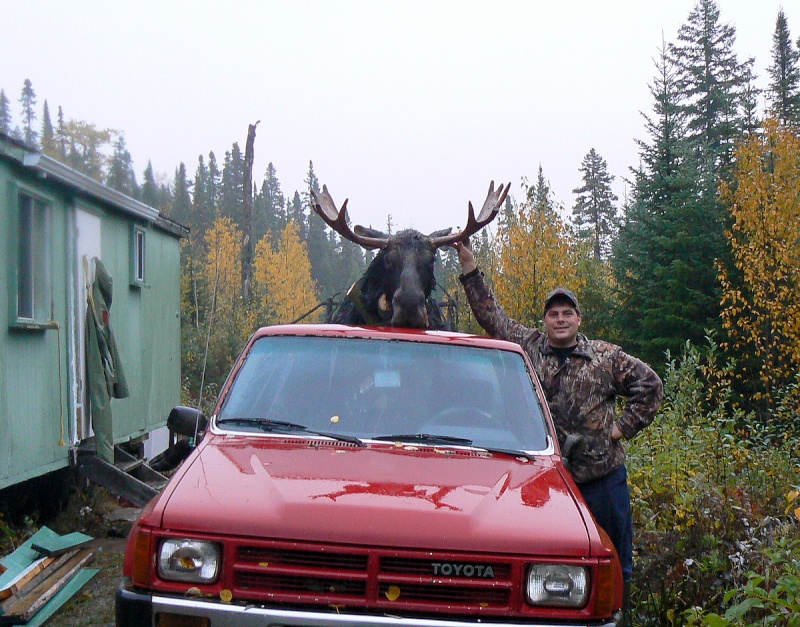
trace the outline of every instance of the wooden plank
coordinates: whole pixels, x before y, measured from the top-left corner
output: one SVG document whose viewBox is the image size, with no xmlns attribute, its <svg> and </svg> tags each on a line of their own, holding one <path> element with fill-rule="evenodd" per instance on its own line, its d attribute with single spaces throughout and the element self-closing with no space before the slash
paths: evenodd
<svg viewBox="0 0 800 627">
<path fill-rule="evenodd" d="M 77 549 L 70 553 L 54 558 L 48 565 L 41 569 L 25 582 L 15 588 L 11 596 L 0 603 L 0 615 L 6 614 L 20 599 L 36 587 L 77 553 Z"/>
<path fill-rule="evenodd" d="M 113 465 L 95 456 L 84 456 L 79 458 L 78 466 L 80 473 L 94 482 L 106 487 L 113 493 L 126 499 L 136 506 L 143 507 L 154 497 L 158 494 L 158 490 L 128 474 Z"/>
<path fill-rule="evenodd" d="M 75 532 L 56 537 L 40 543 L 34 542 L 31 546 L 33 549 L 46 556 L 53 556 L 60 555 L 73 549 L 81 546 L 93 540 L 91 536 L 78 532 Z"/>
<path fill-rule="evenodd" d="M 31 619 L 27 624 L 30 627 L 37 627 L 42 625 L 88 582 L 101 570 L 97 568 L 81 568 L 69 582 L 59 590 L 57 594 L 40 609 Z"/>
<path fill-rule="evenodd" d="M 80 569 L 83 565 L 92 559 L 94 551 L 90 548 L 84 548 L 78 550 L 74 555 L 37 586 L 22 597 L 13 605 L 9 607 L 2 619 L 5 622 L 28 622 L 36 613 L 40 609 L 64 587 Z"/>
<path fill-rule="evenodd" d="M 3 601 L 16 594 L 36 576 L 57 560 L 53 557 L 48 556 L 39 559 L 31 564 L 25 569 L 17 574 L 12 580 L 8 581 L 0 591 L 0 601 Z"/>
<path fill-rule="evenodd" d="M 31 545 L 35 542 L 45 542 L 58 537 L 58 534 L 47 527 L 43 526 L 14 551 L 0 559 L 0 563 L 7 569 L 0 577 L 0 589 L 5 588 L 8 582 L 12 580 L 21 572 L 27 568 L 34 562 L 42 557 L 38 552 L 32 549 Z"/>
<path fill-rule="evenodd" d="M 33 544 L 53 542 L 59 538 L 58 534 L 44 525 L 14 551 L 0 559 L 4 571 L 0 575 L 0 601 L 6 599 L 16 591 L 9 591 L 12 586 L 19 582 L 20 578 L 26 576 L 31 568 L 35 571 L 38 567 L 37 563 L 42 559 L 42 555 L 33 548 Z"/>
</svg>

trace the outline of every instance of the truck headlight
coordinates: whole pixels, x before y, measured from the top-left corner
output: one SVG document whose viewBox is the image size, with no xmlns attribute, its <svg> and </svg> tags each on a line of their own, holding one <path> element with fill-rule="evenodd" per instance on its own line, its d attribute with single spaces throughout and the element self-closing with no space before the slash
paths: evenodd
<svg viewBox="0 0 800 627">
<path fill-rule="evenodd" d="M 188 539 L 166 539 L 161 544 L 158 556 L 158 573 L 161 578 L 167 580 L 197 583 L 211 583 L 215 581 L 219 572 L 220 552 L 219 546 L 211 542 Z"/>
<path fill-rule="evenodd" d="M 538 564 L 531 566 L 528 573 L 527 588 L 527 597 L 530 604 L 537 606 L 560 607 L 583 607 L 588 599 L 588 575 L 586 569 L 579 566 L 551 564 Z"/>
</svg>

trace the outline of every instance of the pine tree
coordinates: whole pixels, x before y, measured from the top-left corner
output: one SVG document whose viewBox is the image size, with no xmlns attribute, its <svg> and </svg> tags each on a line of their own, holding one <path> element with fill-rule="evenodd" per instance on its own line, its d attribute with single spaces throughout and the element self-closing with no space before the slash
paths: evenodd
<svg viewBox="0 0 800 627">
<path fill-rule="evenodd" d="M 219 212 L 221 216 L 231 218 L 237 226 L 241 226 L 243 218 L 243 199 L 244 159 L 238 144 L 234 142 L 230 151 L 226 151 L 223 164 L 221 179 Z"/>
<path fill-rule="evenodd" d="M 58 153 L 54 128 L 51 119 L 47 100 L 44 100 L 41 133 L 41 148 L 44 153 L 54 158 L 58 158 Z"/>
<path fill-rule="evenodd" d="M 209 171 L 205 164 L 203 156 L 201 154 L 198 158 L 198 165 L 196 169 L 193 188 L 192 201 L 192 214 L 194 215 L 195 227 L 193 233 L 199 241 L 203 237 L 205 232 L 212 224 L 215 218 L 213 204 L 210 196 Z"/>
<path fill-rule="evenodd" d="M 743 127 L 742 107 L 748 85 L 752 82 L 753 58 L 740 64 L 734 51 L 736 32 L 732 25 L 720 23 L 720 12 L 715 0 L 699 0 L 678 32 L 678 43 L 669 45 L 670 58 L 678 69 L 677 86 L 683 97 L 681 105 L 687 117 L 687 130 L 708 172 L 716 172 L 718 167 L 725 168 L 730 165 L 733 146 Z"/>
<path fill-rule="evenodd" d="M 158 195 L 158 187 L 156 183 L 151 161 L 148 161 L 148 164 L 144 172 L 143 178 L 143 182 L 141 190 L 141 198 L 143 203 L 155 208 L 159 208 Z"/>
<path fill-rule="evenodd" d="M 5 93 L 4 90 L 0 89 L 0 134 L 10 136 L 12 132 L 12 118 L 10 110 L 10 102 Z"/>
<path fill-rule="evenodd" d="M 182 161 L 175 172 L 173 188 L 173 202 L 168 214 L 170 218 L 194 230 L 198 227 L 192 211 L 192 200 L 189 192 L 190 186 L 187 176 L 185 164 Z"/>
<path fill-rule="evenodd" d="M 592 148 L 584 158 L 580 170 L 582 174 L 583 185 L 572 190 L 577 196 L 573 211 L 573 220 L 579 240 L 592 242 L 594 259 L 598 262 L 607 259 L 611 249 L 611 244 L 617 228 L 617 211 L 614 204 L 618 199 L 611 189 L 614 177 L 608 174 L 606 161 Z"/>
<path fill-rule="evenodd" d="M 217 165 L 215 154 L 211 151 L 208 158 L 208 179 L 207 183 L 206 196 L 210 214 L 215 219 L 220 216 L 220 200 L 221 174 Z"/>
<path fill-rule="evenodd" d="M 108 174 L 106 181 L 107 185 L 131 197 L 138 197 L 139 191 L 133 167 L 133 162 L 130 154 L 126 147 L 124 135 L 119 133 L 114 144 L 114 151 L 110 162 Z"/>
<path fill-rule="evenodd" d="M 310 161 L 305 181 L 306 185 L 306 190 L 303 196 L 303 201 L 308 221 L 306 241 L 311 268 L 312 279 L 319 290 L 320 297 L 325 298 L 342 289 L 342 287 L 333 275 L 333 256 L 327 233 L 328 227 L 313 209 L 313 202 L 312 191 L 319 192 L 320 186 L 311 161 Z"/>
<path fill-rule="evenodd" d="M 55 132 L 56 153 L 56 157 L 63 162 L 67 162 L 68 149 L 70 145 L 66 124 L 62 108 L 59 105 L 57 124 Z"/>
<path fill-rule="evenodd" d="M 24 142 L 33 147 L 38 146 L 38 134 L 34 129 L 33 124 L 36 117 L 35 109 L 36 101 L 36 94 L 29 79 L 25 79 L 19 102 L 22 108 L 22 112 L 24 129 Z"/>
<path fill-rule="evenodd" d="M 773 36 L 772 57 L 772 63 L 767 70 L 770 77 L 768 92 L 771 115 L 777 119 L 783 124 L 800 124 L 800 51 L 794 47 L 789 32 L 787 20 L 782 7 L 779 11 Z"/>
<path fill-rule="evenodd" d="M 285 210 L 285 201 L 274 165 L 271 161 L 268 165 L 258 198 L 258 218 L 256 230 L 259 242 L 263 236 L 267 234 L 272 245 L 276 246 L 288 222 Z"/>
<path fill-rule="evenodd" d="M 656 63 L 657 75 L 650 89 L 654 102 L 655 118 L 645 117 L 649 142 L 639 140 L 641 166 L 634 170 L 634 189 L 615 243 L 612 261 L 620 302 L 618 314 L 624 346 L 653 365 L 664 363 L 665 350 L 678 355 L 686 342 L 703 343 L 706 329 L 717 327 L 715 304 L 718 300 L 718 292 L 708 284 L 710 272 L 714 268 L 715 252 L 708 248 L 707 233 L 713 226 L 703 222 L 708 216 L 699 200 L 701 195 L 701 175 L 697 168 L 691 144 L 687 138 L 686 111 L 682 108 L 677 71 L 665 49 Z"/>
<path fill-rule="evenodd" d="M 295 191 L 291 201 L 287 205 L 287 216 L 289 221 L 295 224 L 297 228 L 298 235 L 303 242 L 307 241 L 307 228 L 308 226 L 305 217 L 304 205 L 301 197 L 298 191 Z"/>
</svg>

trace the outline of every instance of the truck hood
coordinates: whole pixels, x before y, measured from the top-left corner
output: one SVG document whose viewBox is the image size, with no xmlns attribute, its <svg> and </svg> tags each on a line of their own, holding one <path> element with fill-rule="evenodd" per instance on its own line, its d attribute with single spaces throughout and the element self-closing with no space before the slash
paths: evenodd
<svg viewBox="0 0 800 627">
<path fill-rule="evenodd" d="M 587 523 L 589 511 L 578 502 L 553 459 L 547 456 L 531 461 L 504 454 L 488 454 L 479 450 L 377 443 L 362 448 L 324 439 L 223 436 L 208 434 L 196 454 L 189 458 L 164 491 L 151 513 L 165 530 L 276 539 L 437 550 L 483 551 L 584 557 L 592 553 Z"/>
</svg>

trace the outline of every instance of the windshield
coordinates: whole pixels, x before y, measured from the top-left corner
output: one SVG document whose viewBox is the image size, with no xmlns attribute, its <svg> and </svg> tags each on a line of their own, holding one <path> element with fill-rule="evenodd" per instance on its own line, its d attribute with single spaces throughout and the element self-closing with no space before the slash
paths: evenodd
<svg viewBox="0 0 800 627">
<path fill-rule="evenodd" d="M 224 429 L 269 432 L 278 424 L 281 435 L 292 429 L 364 439 L 400 440 L 534 451 L 544 450 L 548 446 L 545 423 L 526 364 L 519 354 L 505 350 L 407 341 L 333 337 L 270 336 L 255 341 L 217 416 L 217 425 Z"/>
</svg>

